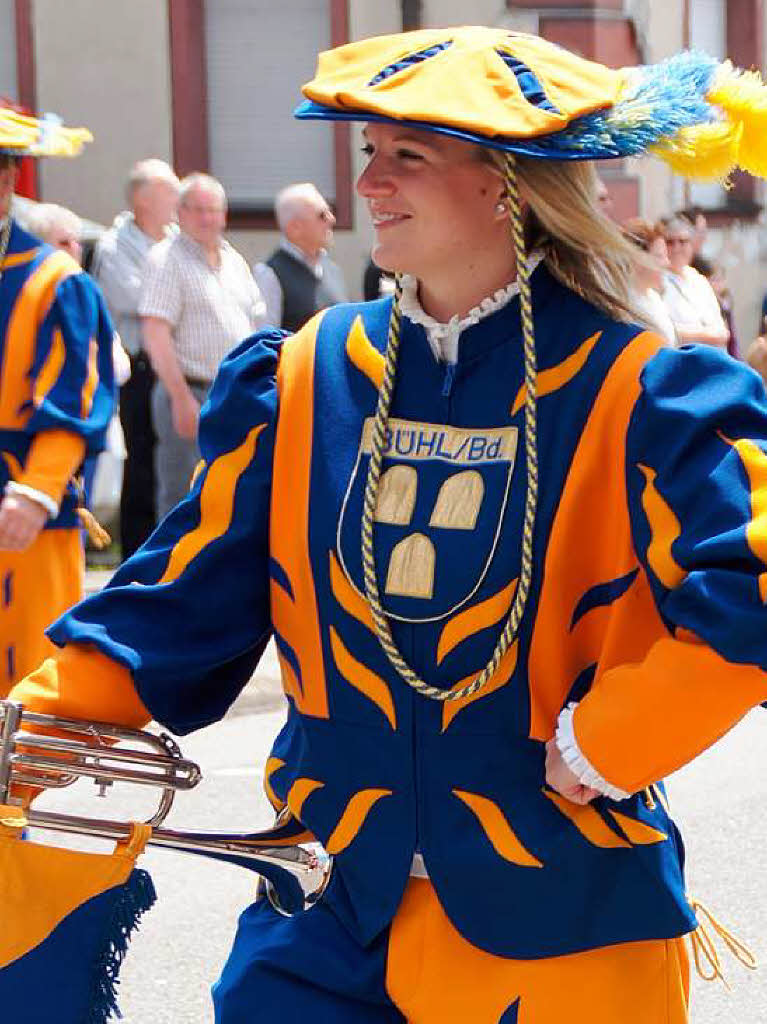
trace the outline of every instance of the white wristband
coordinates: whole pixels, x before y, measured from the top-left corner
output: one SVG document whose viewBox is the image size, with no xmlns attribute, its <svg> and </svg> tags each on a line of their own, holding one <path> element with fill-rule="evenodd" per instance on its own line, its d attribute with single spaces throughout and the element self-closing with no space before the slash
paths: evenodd
<svg viewBox="0 0 767 1024">
<path fill-rule="evenodd" d="M 567 766 L 576 776 L 581 784 L 596 790 L 603 795 L 617 801 L 627 799 L 631 794 L 622 790 L 606 781 L 589 762 L 583 754 L 578 745 L 574 732 L 573 717 L 577 704 L 571 703 L 561 711 L 558 719 L 555 738 L 557 746 Z"/>
<path fill-rule="evenodd" d="M 48 495 L 41 491 L 15 481 L 9 481 L 6 485 L 5 489 L 6 493 L 16 494 L 27 498 L 42 506 L 48 513 L 49 517 L 53 519 L 58 515 L 59 509 L 59 505 Z"/>
</svg>

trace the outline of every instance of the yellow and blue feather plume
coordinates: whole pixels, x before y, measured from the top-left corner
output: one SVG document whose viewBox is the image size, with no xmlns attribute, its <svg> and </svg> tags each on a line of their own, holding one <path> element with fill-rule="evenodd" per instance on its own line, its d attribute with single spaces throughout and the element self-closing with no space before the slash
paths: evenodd
<svg viewBox="0 0 767 1024">
<path fill-rule="evenodd" d="M 84 144 L 93 140 L 91 134 L 86 128 L 66 128 L 55 115 L 47 114 L 39 118 L 24 114 L 7 107 L 0 106 L 0 153 L 15 156 L 75 156 L 79 154 Z"/>
</svg>

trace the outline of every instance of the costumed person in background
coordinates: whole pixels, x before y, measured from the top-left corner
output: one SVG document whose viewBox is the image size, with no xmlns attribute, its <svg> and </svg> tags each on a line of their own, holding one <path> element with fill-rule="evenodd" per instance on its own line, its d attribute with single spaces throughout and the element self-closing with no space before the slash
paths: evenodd
<svg viewBox="0 0 767 1024">
<path fill-rule="evenodd" d="M 10 210 L 19 156 L 75 155 L 91 136 L 84 130 L 67 129 L 0 108 L 0 344 L 3 350 L 0 378 L 0 575 L 2 582 L 2 613 L 0 617 L 0 697 L 54 649 L 43 629 L 83 595 L 84 560 L 79 528 L 77 489 L 73 482 L 87 454 L 100 452 L 114 403 L 111 325 L 98 289 L 71 255 L 41 242 L 16 224 Z"/>
<path fill-rule="evenodd" d="M 31 234 L 57 249 L 68 252 L 77 263 L 82 265 L 83 246 L 81 242 L 83 226 L 80 217 L 68 208 L 52 203 L 39 203 L 27 213 L 24 225 Z M 116 410 L 111 417 L 105 443 L 106 452 L 87 455 L 83 463 L 82 476 L 85 503 L 88 508 L 92 507 L 93 484 L 99 462 L 108 457 L 120 457 L 125 447 L 118 416 Z M 114 330 L 112 346 L 113 366 L 113 377 L 117 387 L 124 385 L 131 375 L 131 363 L 118 334 Z"/>
<path fill-rule="evenodd" d="M 669 260 L 662 297 L 674 324 L 679 346 L 694 343 L 709 345 L 727 351 L 729 333 L 722 316 L 718 299 L 707 279 L 690 265 L 694 254 L 693 227 L 685 217 L 675 216 L 665 223 L 664 228 Z"/>
<path fill-rule="evenodd" d="M 663 289 L 664 275 L 669 266 L 668 253 L 663 228 L 659 225 L 654 225 L 641 218 L 631 218 L 623 223 L 622 228 L 625 237 L 637 247 L 640 252 L 647 255 L 638 256 L 635 262 L 634 275 L 635 300 L 638 308 L 650 324 L 673 346 L 676 342 L 675 328 L 661 295 Z"/>
<path fill-rule="evenodd" d="M 725 177 L 736 164 L 758 174 L 767 170 L 762 80 L 699 54 L 682 54 L 658 66 L 611 70 L 531 36 L 485 28 L 449 28 L 360 41 L 322 54 L 298 117 L 364 121 L 367 164 L 356 186 L 374 219 L 376 262 L 399 275 L 394 299 L 330 308 L 290 338 L 265 330 L 226 357 L 200 419 L 202 466 L 188 495 L 104 590 L 67 613 L 49 633 L 63 649 L 13 691 L 32 710 L 141 725 L 152 717 L 181 734 L 220 718 L 250 676 L 271 633 L 276 638 L 290 710 L 266 767 L 266 789 L 276 809 L 295 817 L 335 860 L 330 883 L 312 910 L 287 918 L 264 897 L 245 910 L 214 998 L 217 1024 L 321 1021 L 325 1024 L 512 1024 L 680 1024 L 687 1020 L 688 968 L 682 937 L 697 925 L 685 892 L 681 844 L 661 779 L 706 748 L 767 696 L 765 554 L 753 521 L 754 496 L 767 482 L 767 405 L 756 377 L 708 346 L 671 350 L 631 306 L 634 248 L 596 205 L 593 160 L 656 152 L 682 173 Z"/>
</svg>

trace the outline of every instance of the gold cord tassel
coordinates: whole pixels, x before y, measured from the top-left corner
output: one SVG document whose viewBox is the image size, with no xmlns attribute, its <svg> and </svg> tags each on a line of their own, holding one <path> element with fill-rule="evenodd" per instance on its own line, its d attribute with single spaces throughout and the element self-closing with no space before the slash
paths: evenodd
<svg viewBox="0 0 767 1024">
<path fill-rule="evenodd" d="M 708 908 L 698 900 L 690 899 L 689 903 L 699 921 L 698 927 L 689 935 L 697 974 L 705 981 L 720 980 L 729 991 L 730 987 L 724 976 L 712 933 L 718 935 L 736 959 L 749 970 L 755 970 L 759 964 L 752 951 L 716 918 Z"/>
<path fill-rule="evenodd" d="M 108 546 L 111 542 L 111 537 L 86 506 L 79 506 L 77 509 L 77 514 L 81 524 L 86 531 L 90 540 L 96 549 L 100 550 Z"/>
</svg>

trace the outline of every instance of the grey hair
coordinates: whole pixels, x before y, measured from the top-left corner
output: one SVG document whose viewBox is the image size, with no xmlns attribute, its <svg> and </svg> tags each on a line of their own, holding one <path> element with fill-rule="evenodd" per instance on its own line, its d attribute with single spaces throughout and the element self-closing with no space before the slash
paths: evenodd
<svg viewBox="0 0 767 1024">
<path fill-rule="evenodd" d="M 65 207 L 51 203 L 42 203 L 30 209 L 25 218 L 28 230 L 43 241 L 49 241 L 56 228 L 60 227 L 70 230 L 79 240 L 82 234 L 82 221 L 73 211 Z"/>
<path fill-rule="evenodd" d="M 138 162 L 132 167 L 127 181 L 126 192 L 128 200 L 132 205 L 137 190 L 147 184 L 162 181 L 179 188 L 179 179 L 168 163 L 156 158 L 149 158 Z"/>
<path fill-rule="evenodd" d="M 217 195 L 221 200 L 223 205 L 226 206 L 227 201 L 225 189 L 220 181 L 214 177 L 208 174 L 200 172 L 193 172 L 183 178 L 180 183 L 179 198 L 180 205 L 184 205 L 189 193 L 197 189 Z"/>
<path fill-rule="evenodd" d="M 304 212 L 305 204 L 317 200 L 324 202 L 323 198 L 316 186 L 307 182 L 289 185 L 281 190 L 277 195 L 275 200 L 274 209 L 278 226 L 282 232 L 289 222 Z"/>
</svg>

